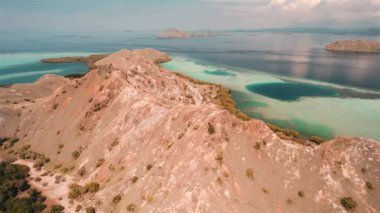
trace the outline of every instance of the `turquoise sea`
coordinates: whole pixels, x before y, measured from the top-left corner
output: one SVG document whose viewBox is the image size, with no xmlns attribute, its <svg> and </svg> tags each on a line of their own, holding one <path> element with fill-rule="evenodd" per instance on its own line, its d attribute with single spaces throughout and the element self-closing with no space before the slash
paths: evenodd
<svg viewBox="0 0 380 213">
<path fill-rule="evenodd" d="M 296 129 L 306 136 L 317 135 L 329 138 L 339 135 L 349 135 L 376 139 L 380 140 L 380 54 L 366 54 L 332 53 L 324 50 L 323 46 L 332 41 L 344 39 L 380 39 L 380 36 L 352 35 L 341 35 L 317 33 L 227 32 L 220 32 L 209 38 L 178 39 L 170 40 L 154 38 L 155 32 L 138 32 L 126 31 L 119 32 L 0 32 L 0 85 L 35 81 L 44 74 L 51 73 L 62 75 L 77 73 L 85 73 L 87 69 L 86 65 L 80 63 L 66 64 L 44 64 L 39 61 L 44 58 L 68 56 L 78 56 L 116 51 L 120 49 L 153 48 L 169 53 L 174 59 L 162 65 L 166 68 L 201 80 L 220 84 L 231 89 L 239 108 L 250 116 L 284 127 Z"/>
</svg>

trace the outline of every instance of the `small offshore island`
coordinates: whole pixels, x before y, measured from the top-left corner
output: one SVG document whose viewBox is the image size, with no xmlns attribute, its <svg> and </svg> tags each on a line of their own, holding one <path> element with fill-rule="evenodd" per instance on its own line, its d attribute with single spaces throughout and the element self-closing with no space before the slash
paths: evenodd
<svg viewBox="0 0 380 213">
<path fill-rule="evenodd" d="M 156 37 L 159 39 L 184 39 L 200 37 L 209 37 L 212 35 L 209 33 L 194 33 L 182 31 L 178 29 L 172 28 L 171 28 L 159 33 Z"/>
<path fill-rule="evenodd" d="M 376 53 L 380 53 L 380 41 L 374 40 L 344 40 L 340 41 L 337 41 L 332 43 L 325 46 L 325 49 L 329 51 L 350 52 L 355 52 Z"/>
<path fill-rule="evenodd" d="M 176 212 L 188 210 L 207 212 L 309 212 L 316 209 L 320 212 L 340 212 L 353 210 L 358 212 L 375 211 L 380 208 L 378 200 L 380 194 L 379 187 L 380 143 L 374 140 L 341 136 L 325 142 L 310 138 L 309 143 L 298 143 L 296 133 L 271 127 L 259 120 L 252 119 L 234 107 L 234 103 L 227 90 L 219 86 L 198 81 L 162 68 L 160 63 L 172 60 L 167 54 L 151 49 L 137 50 L 122 50 L 112 54 L 98 57 L 85 75 L 75 79 L 54 75 L 44 75 L 36 83 L 12 85 L 8 88 L 0 88 L 0 159 L 12 161 L 21 165 L 25 180 L 44 195 L 48 201 L 66 212 L 80 211 L 85 208 L 87 212 L 166 212 Z M 89 63 L 87 58 L 46 59 L 46 62 L 78 60 Z"/>
</svg>

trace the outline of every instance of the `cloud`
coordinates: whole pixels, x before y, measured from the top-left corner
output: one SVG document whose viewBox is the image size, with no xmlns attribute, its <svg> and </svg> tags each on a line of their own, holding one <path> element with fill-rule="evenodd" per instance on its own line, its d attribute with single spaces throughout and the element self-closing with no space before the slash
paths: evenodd
<svg viewBox="0 0 380 213">
<path fill-rule="evenodd" d="M 259 27 L 270 26 L 299 25 L 316 25 L 335 26 L 378 25 L 380 22 L 380 0 L 202 0 L 212 3 L 227 15 L 234 16 Z"/>
</svg>

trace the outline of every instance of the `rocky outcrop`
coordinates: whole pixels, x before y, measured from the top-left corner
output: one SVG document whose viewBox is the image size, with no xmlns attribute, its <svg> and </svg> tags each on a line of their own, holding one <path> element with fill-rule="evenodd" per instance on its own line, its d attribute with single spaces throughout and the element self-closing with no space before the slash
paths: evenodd
<svg viewBox="0 0 380 213">
<path fill-rule="evenodd" d="M 182 39 L 198 37 L 207 37 L 212 36 L 208 33 L 193 33 L 187 32 L 172 28 L 171 28 L 158 34 L 156 37 L 160 39 Z"/>
<path fill-rule="evenodd" d="M 358 138 L 339 137 L 319 145 L 306 146 L 280 138 L 261 121 L 250 119 L 226 109 L 226 101 L 221 100 L 221 87 L 192 80 L 161 68 L 157 63 L 171 59 L 166 54 L 150 49 L 133 51 L 121 50 L 95 63 L 96 67 L 81 78 L 75 79 L 59 78 L 44 95 L 30 97 L 28 93 L 16 92 L 19 99 L 33 98 L 32 102 L 0 103 L 0 137 L 20 138 L 13 146 L 2 151 L 2 155 L 25 158 L 27 162 L 17 161 L 28 165 L 35 153 L 45 156 L 41 174 L 32 169 L 32 177 L 40 176 L 42 180 L 33 186 L 39 186 L 45 195 L 56 199 L 69 212 L 73 212 L 77 205 L 96 208 L 98 212 L 246 212 L 343 212 L 350 209 L 360 212 L 379 212 L 380 180 L 380 144 L 376 141 Z M 0 97 L 11 97 L 9 88 L 0 88 Z M 40 175 L 48 170 L 50 175 Z"/>
<path fill-rule="evenodd" d="M 353 52 L 364 52 L 373 53 L 380 52 L 380 41 L 372 40 L 344 40 L 342 41 L 337 41 L 333 43 L 329 44 L 325 46 L 325 49 L 329 51 Z"/>
</svg>

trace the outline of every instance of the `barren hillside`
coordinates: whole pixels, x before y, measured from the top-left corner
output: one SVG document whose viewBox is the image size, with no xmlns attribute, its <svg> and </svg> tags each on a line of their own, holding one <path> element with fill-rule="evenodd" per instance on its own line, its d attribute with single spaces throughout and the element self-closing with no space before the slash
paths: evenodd
<svg viewBox="0 0 380 213">
<path fill-rule="evenodd" d="M 1 158 L 19 158 L 19 163 L 37 167 L 31 171 L 34 185 L 43 191 L 45 195 L 64 206 L 66 212 L 74 212 L 77 206 L 93 207 L 99 212 L 340 212 L 352 209 L 356 212 L 378 212 L 380 208 L 380 144 L 375 141 L 358 138 L 339 137 L 320 145 L 303 145 L 280 138 L 261 121 L 244 119 L 243 115 L 226 108 L 223 89 L 218 86 L 200 83 L 161 68 L 157 63 L 170 60 L 166 54 L 150 49 L 132 51 L 122 50 L 96 62 L 92 70 L 83 77 L 76 79 L 47 75 L 34 84 L 20 85 L 0 89 L 0 137 L 19 138 L 17 143 L 6 142 L 2 145 Z"/>
</svg>

